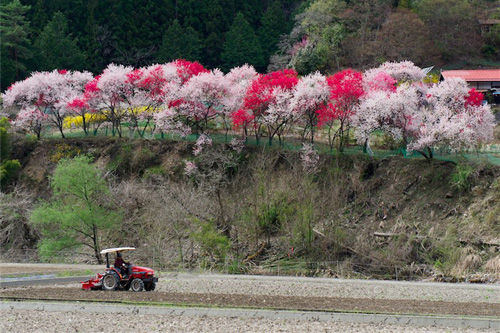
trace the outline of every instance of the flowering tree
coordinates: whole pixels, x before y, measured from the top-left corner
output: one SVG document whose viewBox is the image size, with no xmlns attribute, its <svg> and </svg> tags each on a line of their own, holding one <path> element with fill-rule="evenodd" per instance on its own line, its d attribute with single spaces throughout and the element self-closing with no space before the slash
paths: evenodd
<svg viewBox="0 0 500 333">
<path fill-rule="evenodd" d="M 281 145 L 283 135 L 292 121 L 298 118 L 297 108 L 296 110 L 291 106 L 291 102 L 293 95 L 292 91 L 278 87 L 273 89 L 271 96 L 272 101 L 268 106 L 259 119 L 261 124 L 266 125 L 269 142 L 270 146 L 274 137 L 277 136 Z"/>
<path fill-rule="evenodd" d="M 419 95 L 415 87 L 405 84 L 397 88 L 395 92 L 377 91 L 373 91 L 364 97 L 356 109 L 356 113 L 352 119 L 353 124 L 356 128 L 357 132 L 358 141 L 364 143 L 369 139 L 370 134 L 377 130 L 382 130 L 391 134 L 396 140 L 402 140 L 407 144 L 414 133 L 419 120 Z"/>
<path fill-rule="evenodd" d="M 197 62 L 191 62 L 180 59 L 161 66 L 163 67 L 163 80 L 161 94 L 162 109 L 157 113 L 154 114 L 155 125 L 157 129 L 163 133 L 163 131 L 173 131 L 183 136 L 190 134 L 192 130 L 191 125 L 196 126 L 196 122 L 191 122 L 195 117 L 194 112 L 199 111 L 196 106 L 200 107 L 200 104 L 192 103 L 188 96 L 192 95 L 195 84 L 193 83 L 190 88 L 184 88 L 192 78 L 202 74 L 209 74 L 210 72 Z"/>
<path fill-rule="evenodd" d="M 298 117 L 303 118 L 304 128 L 303 137 L 305 138 L 307 132 L 311 132 L 311 143 L 314 143 L 315 130 L 318 125 L 320 110 L 324 109 L 328 101 L 330 93 L 326 78 L 318 72 L 316 72 L 303 77 L 302 77 L 294 88 L 293 93 L 293 97 L 291 103 L 291 108 L 297 113 Z"/>
<path fill-rule="evenodd" d="M 223 73 L 219 69 L 208 72 L 204 72 L 194 76 L 184 84 L 179 93 L 179 99 L 177 102 L 176 107 L 179 113 L 184 119 L 186 125 L 192 128 L 197 133 L 204 133 L 208 128 L 208 122 L 220 114 L 224 108 L 224 101 L 230 93 L 231 89 Z"/>
<path fill-rule="evenodd" d="M 410 61 L 403 61 L 401 62 L 386 62 L 376 68 L 371 69 L 365 72 L 365 76 L 367 77 L 369 81 L 380 73 L 384 73 L 389 75 L 399 83 L 405 83 L 418 82 L 422 81 L 425 76 L 425 74 L 423 70 Z"/>
<path fill-rule="evenodd" d="M 277 104 L 266 119 L 264 117 L 270 106 L 276 103 L 277 97 L 281 97 L 280 102 L 282 107 L 285 102 L 283 98 L 283 94 L 287 94 L 298 82 L 298 75 L 296 71 L 289 69 L 285 69 L 257 77 L 249 87 L 243 102 L 243 109 L 245 113 L 244 119 L 251 119 L 255 132 L 256 138 L 259 142 L 263 125 L 267 125 L 269 133 L 269 142 L 272 143 L 273 136 L 277 134 L 279 130 L 285 126 L 279 122 L 290 120 L 290 117 L 283 118 L 282 111 Z M 233 120 L 238 118 L 233 117 Z"/>
<path fill-rule="evenodd" d="M 122 137 L 122 130 L 121 123 L 127 115 L 127 111 L 130 104 L 128 100 L 134 89 L 132 83 L 129 79 L 129 75 L 133 72 L 133 68 L 128 66 L 110 64 L 104 71 L 85 87 L 85 92 L 89 97 L 89 101 L 92 109 L 101 111 L 112 125 L 112 131 L 117 133 L 119 137 Z"/>
<path fill-rule="evenodd" d="M 402 140 L 409 152 L 414 151 L 418 152 L 428 160 L 432 159 L 432 147 L 445 146 L 457 149 L 473 146 L 491 139 L 493 134 L 494 118 L 488 106 L 482 106 L 480 97 L 476 91 L 468 88 L 466 82 L 460 79 L 448 79 L 428 88 L 418 83 L 404 83 L 397 87 L 396 91 L 372 90 L 362 98 L 356 114 L 353 118 L 353 122 L 357 129 L 358 140 L 366 143 L 371 133 L 377 129 L 385 131 L 398 140 Z"/>
<path fill-rule="evenodd" d="M 32 121 L 37 118 L 36 122 L 47 119 L 56 126 L 64 139 L 63 125 L 65 116 L 69 113 L 68 103 L 72 98 L 83 91 L 84 85 L 92 79 L 92 74 L 88 72 L 83 72 L 60 70 L 55 70 L 51 72 L 35 72 L 29 78 L 15 83 L 3 94 L 4 106 L 8 107 L 19 106 L 22 111 L 21 118 L 26 117 Z M 37 129 L 42 124 L 40 123 L 36 125 Z M 24 119 L 20 119 L 19 123 L 23 123 Z M 40 134 L 41 128 L 36 133 Z M 39 115 L 44 113 L 46 117 Z M 35 108 L 39 112 L 34 112 Z"/>
<path fill-rule="evenodd" d="M 223 101 L 222 99 L 223 108 L 219 114 L 226 130 L 226 135 L 231 127 L 231 123 L 236 127 L 242 127 L 244 131 L 244 135 L 246 138 L 248 127 L 252 120 L 247 118 L 247 113 L 242 109 L 245 96 L 248 88 L 258 76 L 258 75 L 253 66 L 245 64 L 245 65 L 231 69 L 225 76 L 229 90 L 228 94 L 224 96 Z"/>
<path fill-rule="evenodd" d="M 478 144 L 492 139 L 495 121 L 489 106 L 480 105 L 482 100 L 475 89 L 469 89 L 466 82 L 461 79 L 447 79 L 431 87 L 425 96 L 426 101 L 423 105 L 420 121 L 414 139 L 408 146 L 409 151 L 417 151 L 429 160 L 433 157 L 431 147 L 445 146 L 457 149 L 474 147 Z"/>
<path fill-rule="evenodd" d="M 364 93 L 363 82 L 363 77 L 361 73 L 348 69 L 327 77 L 327 83 L 329 88 L 330 98 L 330 102 L 324 107 L 319 110 L 319 114 L 320 126 L 327 126 L 330 149 L 333 149 L 334 141 L 338 136 L 339 142 L 338 149 L 342 152 L 347 140 L 351 126 L 351 119 Z M 382 81 L 384 82 L 383 87 L 390 87 L 385 76 Z M 334 133 L 333 129 L 336 124 L 339 126 Z"/>
<path fill-rule="evenodd" d="M 154 115 L 159 112 L 171 92 L 177 90 L 180 84 L 180 80 L 177 74 L 177 67 L 172 63 L 160 65 L 157 64 L 142 68 L 137 69 L 127 74 L 127 82 L 131 84 L 130 92 L 126 100 L 129 106 L 128 111 L 128 116 L 132 128 L 136 130 L 141 137 L 144 137 L 146 129 L 153 124 Z M 139 125 L 142 120 L 143 124 Z"/>
<path fill-rule="evenodd" d="M 48 117 L 45 113 L 41 112 L 38 108 L 34 107 L 35 108 L 23 108 L 17 116 L 15 121 L 12 123 L 15 128 L 26 130 L 33 133 L 40 139 L 42 130 L 43 130 L 43 125 L 46 121 Z"/>
</svg>

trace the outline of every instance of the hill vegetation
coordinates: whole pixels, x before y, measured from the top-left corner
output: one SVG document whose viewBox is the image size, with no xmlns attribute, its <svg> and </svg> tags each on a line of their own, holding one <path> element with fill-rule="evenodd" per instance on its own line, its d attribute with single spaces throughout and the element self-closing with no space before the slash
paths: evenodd
<svg viewBox="0 0 500 333">
<path fill-rule="evenodd" d="M 22 249 L 33 249 L 51 225 L 32 224 L 34 207 L 53 207 L 57 200 L 72 200 L 48 189 L 57 185 L 50 180 L 55 171 L 73 156 L 87 154 L 105 178 L 109 189 L 99 195 L 98 208 L 112 207 L 120 213 L 121 221 L 108 230 L 103 226 L 99 232 L 100 247 L 135 246 L 146 256 L 142 260 L 156 259 L 156 264 L 165 267 L 202 267 L 210 269 L 226 269 L 232 272 L 277 273 L 276 267 L 288 268 L 291 274 L 309 274 L 411 278 L 433 274 L 462 277 L 475 272 L 498 273 L 498 252 L 500 229 L 498 203 L 500 199 L 500 169 L 485 164 L 453 163 L 438 161 L 429 163 L 422 159 L 406 159 L 399 157 L 371 159 L 364 155 L 340 155 L 320 154 L 313 169 L 301 153 L 277 147 L 266 149 L 249 145 L 238 151 L 225 144 L 213 144 L 194 157 L 192 153 L 196 146 L 185 141 L 136 140 L 113 138 L 88 138 L 29 141 L 14 137 L 14 157 L 23 165 L 15 186 L 2 196 L 1 221 L 2 225 L 1 244 L 2 256 L 13 256 Z M 89 260 L 95 254 L 92 249 L 84 246 L 69 255 L 84 253 Z M 64 245 L 50 253 L 55 258 L 66 255 Z M 187 170 L 186 162 L 196 163 L 196 170 Z M 50 202 L 42 205 L 39 200 Z"/>
</svg>

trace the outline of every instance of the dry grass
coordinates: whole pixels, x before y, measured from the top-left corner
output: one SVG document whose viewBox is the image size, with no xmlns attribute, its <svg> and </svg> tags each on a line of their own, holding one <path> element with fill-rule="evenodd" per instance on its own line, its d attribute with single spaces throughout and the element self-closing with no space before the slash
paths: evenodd
<svg viewBox="0 0 500 333">
<path fill-rule="evenodd" d="M 498 256 L 494 257 L 487 261 L 485 265 L 484 266 L 484 270 L 487 272 L 495 274 L 500 274 L 500 255 L 496 255 Z"/>
<path fill-rule="evenodd" d="M 452 271 L 452 275 L 459 276 L 468 273 L 477 271 L 482 264 L 482 259 L 472 247 L 468 246 L 461 250 L 461 256 Z"/>
</svg>

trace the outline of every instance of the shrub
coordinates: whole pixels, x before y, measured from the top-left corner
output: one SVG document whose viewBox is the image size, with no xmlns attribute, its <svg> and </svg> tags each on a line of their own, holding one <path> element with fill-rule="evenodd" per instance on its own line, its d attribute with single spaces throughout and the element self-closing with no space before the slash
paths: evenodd
<svg viewBox="0 0 500 333">
<path fill-rule="evenodd" d="M 60 144 L 55 145 L 55 151 L 50 158 L 51 161 L 55 163 L 59 162 L 61 159 L 68 158 L 72 158 L 81 154 L 81 149 L 74 147 L 64 143 Z"/>
<path fill-rule="evenodd" d="M 474 168 L 467 164 L 458 164 L 455 169 L 455 170 L 451 175 L 450 182 L 451 186 L 461 191 L 464 191 L 470 188 L 471 182 L 470 183 L 471 176 L 474 172 Z"/>
<path fill-rule="evenodd" d="M 8 160 L 6 161 L 0 165 L 0 178 L 2 187 L 9 183 L 16 176 L 17 172 L 21 169 L 21 165 L 19 161 L 17 160 Z"/>
<path fill-rule="evenodd" d="M 218 230 L 212 222 L 202 222 L 198 220 L 195 220 L 199 227 L 199 230 L 194 232 L 189 237 L 194 240 L 200 247 L 203 252 L 213 259 L 220 262 L 224 261 L 231 247 L 231 242 L 227 236 L 223 235 L 221 231 Z"/>
</svg>

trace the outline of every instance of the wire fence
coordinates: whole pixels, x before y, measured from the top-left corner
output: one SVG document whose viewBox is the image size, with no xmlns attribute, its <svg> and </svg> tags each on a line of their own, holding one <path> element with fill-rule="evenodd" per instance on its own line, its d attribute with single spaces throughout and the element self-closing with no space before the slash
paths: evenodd
<svg viewBox="0 0 500 333">
<path fill-rule="evenodd" d="M 247 262 L 230 258 L 218 262 L 208 259 L 201 258 L 193 262 L 182 262 L 165 260 L 165 256 L 148 248 L 140 248 L 135 251 L 128 251 L 123 254 L 124 260 L 138 266 L 147 266 L 157 271 L 159 276 L 164 272 L 214 273 L 281 276 L 297 276 L 343 278 L 394 280 L 406 280 L 410 281 L 417 280 L 430 276 L 434 273 L 431 267 L 423 264 L 393 265 L 355 262 L 351 260 L 323 261 L 305 260 L 301 258 L 290 258 L 257 262 Z M 88 253 L 73 251 L 59 251 L 49 258 L 41 258 L 37 250 L 30 249 L 17 251 L 6 256 L 0 256 L 2 262 L 17 263 L 42 263 L 65 264 L 90 264 L 99 265 L 97 259 Z M 115 258 L 113 254 L 109 256 L 111 266 Z M 101 264 L 104 271 L 105 259 L 103 255 L 104 262 Z"/>
</svg>

